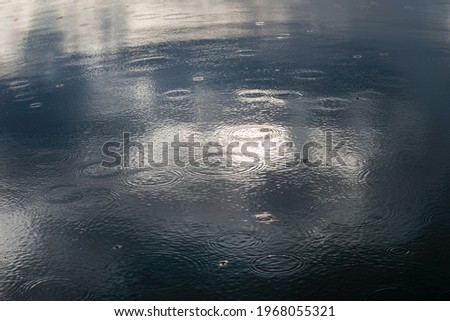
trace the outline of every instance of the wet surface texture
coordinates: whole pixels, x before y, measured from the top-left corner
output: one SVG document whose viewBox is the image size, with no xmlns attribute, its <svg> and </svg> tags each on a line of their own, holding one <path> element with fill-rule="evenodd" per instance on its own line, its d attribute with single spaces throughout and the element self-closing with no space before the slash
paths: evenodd
<svg viewBox="0 0 450 321">
<path fill-rule="evenodd" d="M 450 3 L 446 1 L 396 1 L 307 0 L 301 1 L 75 1 L 0 1 L 0 300 L 59 300 L 324 299 L 381 300 L 448 299 L 450 291 L 450 63 Z M 240 166 L 181 166 L 113 168 L 101 167 L 103 143 L 122 140 L 124 131 L 134 140 L 159 146 L 172 142 L 175 134 L 185 139 L 192 133 L 199 142 L 262 144 L 268 134 L 275 143 L 292 142 L 282 153 L 270 152 L 272 163 L 250 163 L 247 155 L 236 150 L 231 161 L 245 163 Z M 334 161 L 328 166 L 313 166 L 322 156 L 316 148 L 296 166 L 285 166 L 288 159 L 307 142 L 324 143 L 331 132 L 334 144 L 346 145 L 339 153 L 346 166 Z M 266 155 L 263 148 L 249 149 L 261 160 Z M 138 164 L 136 149 L 129 159 L 132 165 Z M 154 149 L 155 162 L 161 160 L 161 149 Z"/>
</svg>

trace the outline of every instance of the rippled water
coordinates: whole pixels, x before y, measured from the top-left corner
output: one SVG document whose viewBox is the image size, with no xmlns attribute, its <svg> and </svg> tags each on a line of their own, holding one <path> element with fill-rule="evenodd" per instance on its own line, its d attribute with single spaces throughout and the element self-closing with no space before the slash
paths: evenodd
<svg viewBox="0 0 450 321">
<path fill-rule="evenodd" d="M 110 1 L 1 1 L 0 9 L 0 299 L 9 300 L 312 299 L 395 300 L 448 299 L 450 291 L 450 145 L 450 2 L 446 0 L 426 1 L 305 0 L 299 1 Z M 185 140 L 192 133 L 199 143 L 249 144 L 251 155 L 236 149 L 229 160 L 241 166 L 176 166 L 171 152 L 167 166 L 139 167 L 139 151 L 133 148 L 129 167 L 103 167 L 102 145 L 109 141 L 121 142 L 125 132 L 135 141 L 152 144 L 155 163 L 165 157 L 160 147 L 173 142 L 175 133 Z M 325 144 L 327 139 L 344 146 L 339 152 L 343 163 L 317 164 L 323 155 L 314 147 L 292 167 L 292 158 L 306 144 Z M 277 144 L 288 142 L 282 153 L 260 147 L 268 136 Z M 215 149 L 209 162 L 216 162 L 221 152 Z"/>
</svg>

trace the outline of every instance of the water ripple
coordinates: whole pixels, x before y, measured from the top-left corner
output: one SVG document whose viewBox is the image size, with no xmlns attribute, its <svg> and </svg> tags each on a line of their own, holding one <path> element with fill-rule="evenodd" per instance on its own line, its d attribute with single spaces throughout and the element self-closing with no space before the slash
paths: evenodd
<svg viewBox="0 0 450 321">
<path fill-rule="evenodd" d="M 185 179 L 185 175 L 181 171 L 177 170 L 163 169 L 165 170 L 147 169 L 137 169 L 126 173 L 124 177 L 123 184 L 130 187 L 135 188 L 139 188 L 144 189 L 148 188 L 157 187 L 173 186 L 181 182 Z"/>
<path fill-rule="evenodd" d="M 208 241 L 208 247 L 209 251 L 216 253 L 217 252 L 230 255 L 232 254 L 239 255 L 246 254 L 244 253 L 250 254 L 264 246 L 265 242 L 263 240 L 251 233 L 245 232 L 239 232 L 237 233 L 233 233 L 217 235 Z"/>
<path fill-rule="evenodd" d="M 158 294 L 166 292 L 173 294 L 175 290 L 179 289 L 194 288 L 202 282 L 204 273 L 206 269 L 206 262 L 198 257 L 194 258 L 178 253 L 143 253 L 139 254 L 119 257 L 107 266 L 108 275 L 112 277 L 111 281 L 117 286 L 132 289 L 134 293 L 144 292 L 146 297 L 153 297 L 153 299 L 157 299 Z"/>
<path fill-rule="evenodd" d="M 153 70 L 157 70 L 168 66 L 170 62 L 170 57 L 162 56 L 144 56 L 140 57 L 134 58 L 125 62 L 125 66 L 129 69 L 138 71 L 141 70 L 146 70 L 144 71 Z"/>
<path fill-rule="evenodd" d="M 401 247 L 393 246 L 392 247 L 388 247 L 386 250 L 388 253 L 397 256 L 403 256 L 408 255 L 412 252 L 409 249 Z"/>
<path fill-rule="evenodd" d="M 250 270 L 258 275 L 265 277 L 272 277 L 292 275 L 297 274 L 301 271 L 306 269 L 308 266 L 307 262 L 302 258 L 296 256 L 283 254 L 277 254 L 275 255 L 269 255 L 258 257 L 252 260 L 248 265 L 248 267 Z"/>
<path fill-rule="evenodd" d="M 438 205 L 433 205 L 435 206 L 430 206 L 426 207 L 424 211 L 425 213 L 422 218 L 422 220 L 425 224 L 430 225 L 439 230 L 446 231 L 450 231 L 450 212 L 444 208 Z"/>
<path fill-rule="evenodd" d="M 163 95 L 166 99 L 175 101 L 182 100 L 186 99 L 190 97 L 191 91 L 186 89 L 174 89 L 176 90 L 171 90 L 163 93 Z"/>
<path fill-rule="evenodd" d="M 122 171 L 120 167 L 118 166 L 112 168 L 101 166 L 101 163 L 97 162 L 93 162 L 85 165 L 80 169 L 80 173 L 85 176 L 91 178 L 97 179 L 106 178 L 119 175 Z"/>
<path fill-rule="evenodd" d="M 406 288 L 399 287 L 393 286 L 395 287 L 387 287 L 378 289 L 371 292 L 367 294 L 364 298 L 365 300 L 386 301 L 398 301 L 417 300 L 419 297 L 418 293 L 410 289 Z"/>
<path fill-rule="evenodd" d="M 62 300 L 65 301 L 74 300 L 78 301 L 83 300 L 88 300 L 92 295 L 90 292 L 77 286 L 76 283 L 68 279 L 62 278 L 55 278 L 49 277 L 47 278 L 40 278 L 23 284 L 20 290 L 22 298 L 26 300 L 33 300 L 58 301 Z"/>
<path fill-rule="evenodd" d="M 52 151 L 44 151 L 38 152 L 32 156 L 31 160 L 32 164 L 33 164 L 41 168 L 54 169 L 54 166 L 57 165 L 65 164 L 75 159 L 77 155 L 73 151 L 65 150 L 56 150 Z"/>
<path fill-rule="evenodd" d="M 244 90 L 239 90 L 237 93 L 239 100 L 246 103 L 265 102 L 275 104 L 280 104 L 282 105 L 291 100 L 293 100 L 303 96 L 300 92 L 292 90 L 274 90 L 252 89 L 248 89 Z"/>
<path fill-rule="evenodd" d="M 120 202 L 120 196 L 109 188 L 80 188 L 74 185 L 56 185 L 51 188 L 45 193 L 44 197 L 47 202 L 51 204 L 60 205 L 63 212 L 67 212 L 68 215 L 79 214 L 84 214 L 88 215 L 93 214 L 97 215 L 103 213 L 111 213 L 114 208 L 117 207 Z"/>
<path fill-rule="evenodd" d="M 342 228 L 351 228 L 385 224 L 395 218 L 400 211 L 394 202 L 380 202 L 376 200 L 373 201 L 364 199 L 337 199 L 335 200 L 323 201 L 317 202 L 308 209 L 308 212 L 323 221 L 324 223 Z"/>
<path fill-rule="evenodd" d="M 77 186 L 71 185 L 57 185 L 52 187 L 45 193 L 44 198 L 50 203 L 59 204 L 63 204 L 76 202 L 81 200 L 84 196 L 81 190 L 76 187 Z"/>
<path fill-rule="evenodd" d="M 291 73 L 294 79 L 312 81 L 316 80 L 320 80 L 326 77 L 326 73 L 323 71 L 315 69 L 301 69 L 295 71 Z"/>
<path fill-rule="evenodd" d="M 315 104 L 316 108 L 317 109 L 325 111 L 339 111 L 347 109 L 347 108 L 351 105 L 352 101 L 351 99 L 335 97 L 322 97 L 315 100 Z"/>
</svg>

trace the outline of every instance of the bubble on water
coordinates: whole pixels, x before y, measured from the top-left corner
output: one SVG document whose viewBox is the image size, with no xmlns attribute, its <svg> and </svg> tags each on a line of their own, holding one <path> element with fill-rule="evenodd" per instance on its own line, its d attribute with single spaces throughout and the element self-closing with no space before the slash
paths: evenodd
<svg viewBox="0 0 450 321">
<path fill-rule="evenodd" d="M 256 221 L 257 222 L 259 223 L 270 224 L 276 221 L 274 217 L 269 213 L 266 212 L 258 214 L 255 215 Z"/>
<path fill-rule="evenodd" d="M 360 59 L 364 57 L 361 55 L 353 55 L 354 60 L 355 59 Z"/>
<path fill-rule="evenodd" d="M 62 83 L 58 84 L 55 86 L 57 88 L 61 88 L 65 86 L 63 85 L 65 84 Z"/>
<path fill-rule="evenodd" d="M 196 76 L 191 79 L 196 82 L 200 82 L 204 80 L 204 77 L 200 76 Z"/>
<path fill-rule="evenodd" d="M 222 268 L 225 267 L 227 267 L 229 262 L 228 260 L 221 260 L 220 262 L 219 260 L 218 266 Z"/>
<path fill-rule="evenodd" d="M 384 57 L 390 56 L 389 55 L 389 53 L 387 52 L 383 52 L 379 53 L 379 56 Z"/>
</svg>

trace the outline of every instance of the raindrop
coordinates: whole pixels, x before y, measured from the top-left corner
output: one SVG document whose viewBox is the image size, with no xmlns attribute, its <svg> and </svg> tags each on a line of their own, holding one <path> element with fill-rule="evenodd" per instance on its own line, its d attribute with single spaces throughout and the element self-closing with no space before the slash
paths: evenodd
<svg viewBox="0 0 450 321">
<path fill-rule="evenodd" d="M 273 216 L 269 213 L 265 212 L 264 213 L 258 214 L 255 215 L 256 221 L 257 222 L 259 223 L 270 224 L 274 222 L 275 222 L 275 220 Z"/>
<path fill-rule="evenodd" d="M 219 260 L 218 266 L 222 268 L 225 267 L 227 267 L 229 262 L 227 261 L 229 260 L 221 260 L 220 262 Z"/>
</svg>

